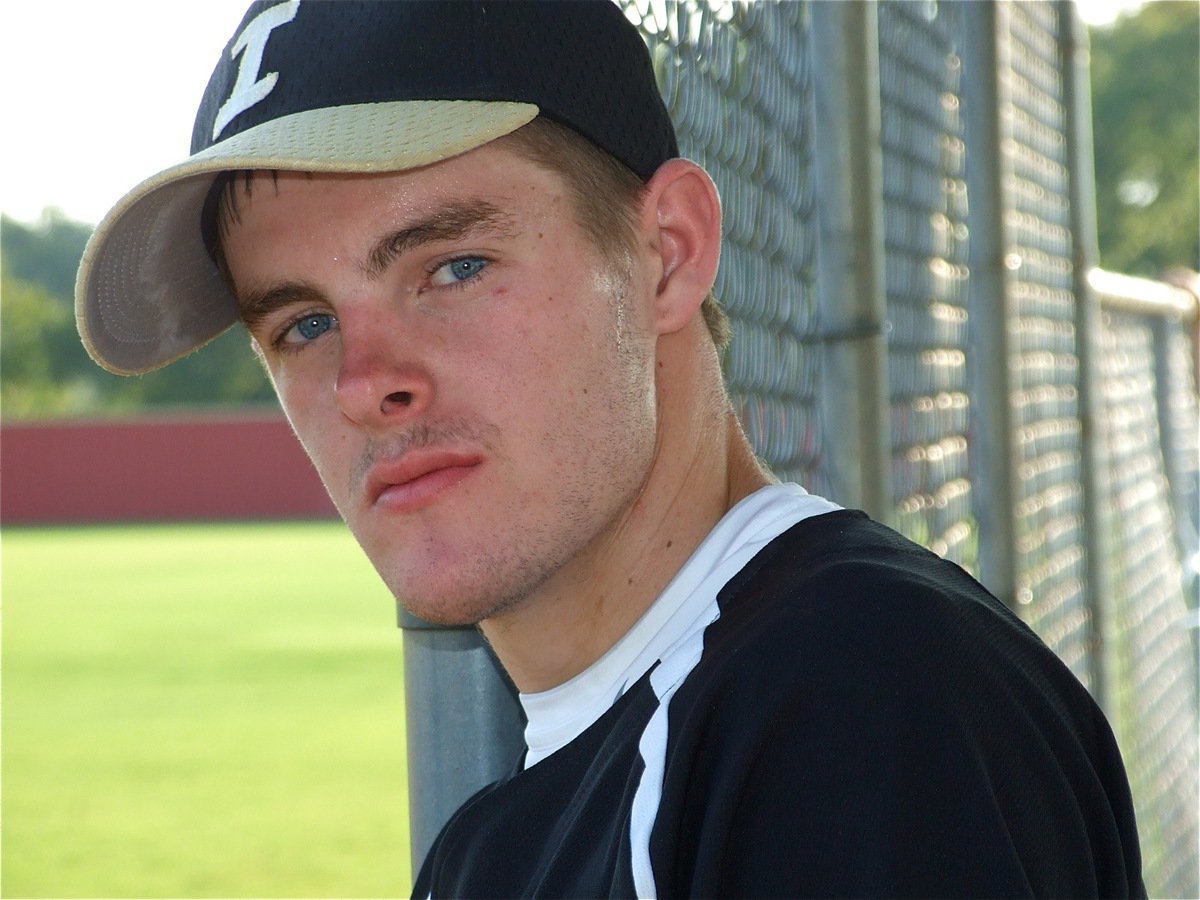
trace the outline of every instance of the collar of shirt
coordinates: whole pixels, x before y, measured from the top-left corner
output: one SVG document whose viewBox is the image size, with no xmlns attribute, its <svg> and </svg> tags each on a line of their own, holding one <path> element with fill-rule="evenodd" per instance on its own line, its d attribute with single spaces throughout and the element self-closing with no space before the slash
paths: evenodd
<svg viewBox="0 0 1200 900">
<path fill-rule="evenodd" d="M 617 643 L 591 666 L 567 682 L 543 692 L 519 695 L 527 719 L 525 768 L 529 768 L 572 741 L 600 717 L 631 686 L 657 662 L 698 629 L 706 628 L 717 616 L 716 597 L 721 588 L 767 544 L 801 520 L 840 509 L 836 504 L 808 493 L 797 484 L 773 484 L 756 491 L 729 510 L 681 568 L 656 601 Z"/>
</svg>

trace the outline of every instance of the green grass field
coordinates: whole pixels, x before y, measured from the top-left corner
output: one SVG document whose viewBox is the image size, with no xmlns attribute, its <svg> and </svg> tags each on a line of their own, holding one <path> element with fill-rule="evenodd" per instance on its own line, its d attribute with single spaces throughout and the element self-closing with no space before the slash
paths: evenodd
<svg viewBox="0 0 1200 900">
<path fill-rule="evenodd" d="M 406 897 L 410 887 L 401 644 L 391 598 L 343 527 L 334 523 L 7 529 L 2 534 L 3 590 L 2 681 L 2 896 L 11 897 Z"/>
</svg>

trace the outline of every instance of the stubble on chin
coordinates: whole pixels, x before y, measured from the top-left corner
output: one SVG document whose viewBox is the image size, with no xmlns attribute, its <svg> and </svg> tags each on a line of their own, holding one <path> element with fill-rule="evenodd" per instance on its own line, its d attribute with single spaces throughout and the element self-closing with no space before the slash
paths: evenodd
<svg viewBox="0 0 1200 900">
<path fill-rule="evenodd" d="M 552 497 L 550 515 L 522 516 L 522 509 L 499 510 L 500 516 L 486 518 L 487 524 L 467 530 L 463 545 L 448 548 L 452 558 L 440 558 L 435 539 L 426 537 L 426 551 L 409 557 L 416 569 L 406 569 L 399 558 L 380 558 L 376 565 L 398 602 L 413 615 L 442 626 L 471 626 L 513 612 L 540 592 L 547 582 L 569 565 L 608 523 L 603 511 L 597 509 L 595 498 L 581 483 L 571 481 Z M 527 497 L 528 504 L 537 506 L 541 498 Z"/>
<path fill-rule="evenodd" d="M 525 498 L 527 506 L 539 508 L 542 514 L 522 517 L 523 508 L 488 511 L 499 513 L 478 523 L 465 522 L 463 545 L 439 547 L 435 538 L 426 536 L 423 551 L 404 555 L 384 543 L 376 555 L 364 545 L 395 599 L 410 613 L 432 623 L 447 626 L 470 626 L 511 613 L 540 594 L 548 582 L 574 563 L 581 572 L 587 568 L 586 560 L 603 555 L 605 536 L 620 534 L 625 516 L 641 492 L 643 479 L 634 473 L 649 461 L 622 456 L 620 442 L 607 441 L 596 445 L 592 465 L 568 478 L 549 496 Z M 614 471 L 633 476 L 622 492 L 612 493 Z M 586 591 L 588 584 L 579 582 L 571 590 Z"/>
</svg>

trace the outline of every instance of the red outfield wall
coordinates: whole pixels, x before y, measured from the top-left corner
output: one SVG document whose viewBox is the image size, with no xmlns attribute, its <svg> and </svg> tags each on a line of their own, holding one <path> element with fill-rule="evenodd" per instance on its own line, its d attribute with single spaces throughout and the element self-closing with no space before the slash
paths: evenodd
<svg viewBox="0 0 1200 900">
<path fill-rule="evenodd" d="M 13 524 L 181 520 L 328 518 L 337 516 L 314 470 L 283 417 L 275 414 L 156 418 L 107 421 L 0 425 L 0 524 Z"/>
</svg>

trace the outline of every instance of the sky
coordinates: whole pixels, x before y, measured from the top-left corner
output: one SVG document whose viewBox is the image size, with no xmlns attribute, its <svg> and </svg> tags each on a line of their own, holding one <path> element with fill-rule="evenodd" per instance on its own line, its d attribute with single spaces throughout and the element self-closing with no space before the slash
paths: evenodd
<svg viewBox="0 0 1200 900">
<path fill-rule="evenodd" d="M 0 88 L 3 92 L 4 137 L 0 144 L 0 210 L 21 221 L 36 221 L 44 207 L 57 206 L 73 219 L 94 224 L 125 192 L 156 172 L 187 157 L 195 112 L 217 59 L 248 6 L 248 0 L 39 0 L 0 1 Z"/>
<path fill-rule="evenodd" d="M 5 130 L 0 146 L 0 210 L 16 219 L 33 223 L 46 207 L 56 207 L 73 219 L 94 225 L 125 192 L 144 179 L 186 158 L 195 111 L 218 56 L 240 21 L 249 0 L 16 0 L 0 3 L 0 74 Z M 1111 22 L 1121 10 L 1138 7 L 1138 0 L 1080 0 L 1079 9 L 1090 25 Z"/>
</svg>

